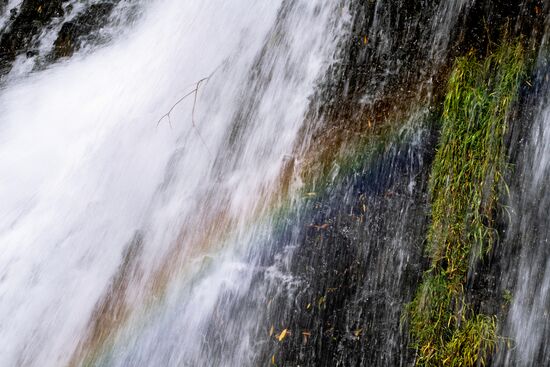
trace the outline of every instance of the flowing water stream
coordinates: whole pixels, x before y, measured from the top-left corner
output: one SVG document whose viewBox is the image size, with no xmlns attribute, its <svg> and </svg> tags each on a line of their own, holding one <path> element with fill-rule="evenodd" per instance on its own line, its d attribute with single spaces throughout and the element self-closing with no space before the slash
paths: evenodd
<svg viewBox="0 0 550 367">
<path fill-rule="evenodd" d="M 548 186 L 550 175 L 550 62 L 548 51 L 549 34 L 547 30 L 538 58 L 533 79 L 535 86 L 528 99 L 527 121 L 532 124 L 526 138 L 527 143 L 518 163 L 518 183 L 512 192 L 510 207 L 512 223 L 506 245 L 517 250 L 515 256 L 506 260 L 509 273 L 502 277 L 504 286 L 512 284 L 515 291 L 510 293 L 511 305 L 504 328 L 512 348 L 499 356 L 498 363 L 508 366 L 531 366 L 550 365 L 550 349 L 547 344 L 550 337 L 550 255 L 549 250 L 550 230 L 548 214 L 550 209 Z"/>
<path fill-rule="evenodd" d="M 232 252 L 256 244 L 254 226 L 275 203 L 282 168 L 290 158 L 317 80 L 334 59 L 336 43 L 347 16 L 345 4 L 331 4 L 320 1 L 212 1 L 190 2 L 160 0 L 148 5 L 129 37 L 119 39 L 92 54 L 79 54 L 69 61 L 7 85 L 0 99 L 1 120 L 0 177 L 0 241 L 3 250 L 0 259 L 0 366 L 55 366 L 100 360 L 113 343 L 123 343 L 126 330 L 137 335 L 162 308 L 160 325 L 177 323 L 186 329 L 176 340 L 168 331 L 160 338 L 150 330 L 136 353 L 126 358 L 120 345 L 111 365 L 179 365 L 207 360 L 195 345 L 201 338 L 201 319 L 209 317 L 220 287 L 238 284 L 246 274 Z M 247 355 L 235 352 L 233 359 L 247 361 Z M 202 283 L 193 281 L 202 270 Z M 206 270 L 201 263 L 216 262 Z M 177 102 L 191 91 L 190 97 Z M 175 302 L 183 296 L 184 304 Z"/>
<path fill-rule="evenodd" d="M 407 1 L 235 0 L 76 1 L 62 1 L 63 15 L 55 16 L 27 40 L 32 52 L 16 54 L 0 84 L 0 366 L 118 366 L 258 366 L 262 365 L 315 366 L 410 366 L 416 361 L 400 319 L 405 304 L 411 300 L 426 265 L 423 249 L 429 214 L 427 183 L 437 137 L 434 99 L 464 22 L 476 0 Z M 527 93 L 533 112 L 533 129 L 520 153 L 522 176 L 512 189 L 511 206 L 514 218 L 505 242 L 522 241 L 517 257 L 503 265 L 510 273 L 502 278 L 501 289 L 516 288 L 502 332 L 515 343 L 515 348 L 497 353 L 498 364 L 531 366 L 550 359 L 546 345 L 549 335 L 550 269 L 547 226 L 550 132 L 547 50 L 543 47 L 539 57 L 537 92 Z M 56 57 L 57 38 L 67 22 L 88 26 L 85 10 L 106 3 L 108 20 L 66 56 Z M 373 147 L 359 144 L 345 118 L 367 126 L 382 113 L 389 122 Z M 0 30 L 9 31 L 10 9 L 21 9 L 23 1 L 10 0 L 0 11 Z M 328 161 L 325 173 L 307 170 L 324 159 Z M 380 107 L 385 109 L 361 121 L 357 116 Z"/>
</svg>

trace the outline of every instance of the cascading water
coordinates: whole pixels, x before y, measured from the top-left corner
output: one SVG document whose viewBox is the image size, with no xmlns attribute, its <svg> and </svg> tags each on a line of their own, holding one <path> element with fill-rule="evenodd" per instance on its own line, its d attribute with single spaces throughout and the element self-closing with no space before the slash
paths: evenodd
<svg viewBox="0 0 550 367">
<path fill-rule="evenodd" d="M 254 245 L 255 231 L 249 225 L 275 204 L 280 174 L 292 153 L 315 83 L 333 59 L 340 29 L 347 17 L 345 5 L 306 1 L 180 2 L 166 0 L 147 5 L 144 16 L 127 39 L 121 39 L 91 55 L 77 55 L 72 60 L 8 85 L 0 99 L 1 123 L 0 241 L 2 245 L 0 297 L 0 365 L 49 366 L 90 364 L 113 365 L 208 365 L 209 357 L 199 349 L 204 319 L 210 318 L 220 288 L 243 282 L 238 258 L 233 259 L 232 250 Z M 240 345 L 223 365 L 246 365 L 251 347 Z M 129 332 L 133 337 L 130 347 L 121 345 Z M 154 327 L 167 326 L 159 336 Z M 177 101 L 191 91 L 191 98 Z M 195 280 L 199 270 L 202 281 Z"/>
<path fill-rule="evenodd" d="M 535 84 L 527 103 L 532 114 L 527 113 L 526 119 L 531 123 L 531 130 L 527 137 L 527 142 L 519 162 L 519 182 L 513 192 L 511 204 L 512 224 L 507 237 L 507 245 L 517 249 L 518 260 L 508 260 L 509 274 L 502 277 L 503 286 L 509 294 L 511 305 L 506 323 L 504 327 L 508 341 L 513 347 L 499 355 L 499 364 L 507 366 L 533 366 L 550 365 L 550 350 L 547 345 L 550 335 L 550 324 L 548 314 L 550 307 L 550 268 L 548 212 L 550 207 L 548 188 L 550 169 L 550 61 L 548 51 L 549 33 L 547 30 L 536 66 L 536 72 L 533 80 Z"/>
<path fill-rule="evenodd" d="M 533 366 L 548 364 L 550 270 L 546 226 L 549 140 L 548 23 L 550 6 L 539 0 L 523 0 L 515 4 L 489 0 L 341 0 L 130 1 L 126 0 L 11 0 L 0 6 L 0 366 L 108 366 L 112 367 L 201 366 L 439 366 L 430 341 L 422 346 L 411 327 L 409 311 L 430 273 L 450 274 L 448 262 L 426 256 L 426 243 L 432 241 L 434 201 L 433 180 L 448 131 L 496 116 L 512 128 L 506 141 L 519 174 L 502 173 L 510 185 L 509 220 L 487 214 L 485 228 L 501 235 L 487 260 L 473 256 L 451 304 L 456 311 L 437 337 L 450 351 L 440 359 L 456 365 Z M 469 86 L 458 83 L 449 91 L 458 59 L 469 56 L 473 70 L 498 53 L 496 44 L 512 45 L 517 39 L 538 55 L 534 76 L 518 84 L 518 98 L 499 84 L 500 74 L 486 67 Z M 465 362 L 473 339 L 461 347 L 468 352 L 455 359 L 455 334 L 474 324 L 471 316 L 498 321 L 499 349 L 490 351 L 491 358 Z M 491 108 L 494 97 L 512 108 L 449 127 L 447 97 L 454 90 L 478 90 L 477 98 Z M 442 181 L 453 182 L 452 172 L 439 172 Z M 505 70 L 508 65 L 500 61 L 485 65 Z M 458 146 L 476 135 L 453 142 Z M 495 179 L 487 168 L 486 182 Z"/>
<path fill-rule="evenodd" d="M 547 102 L 545 106 L 541 106 L 541 110 L 536 122 L 539 126 L 534 127 L 537 133 L 541 132 L 539 138 L 534 139 L 536 145 L 533 166 L 528 169 L 534 169 L 526 176 L 527 180 L 524 195 L 531 196 L 522 204 L 527 206 L 521 209 L 524 216 L 519 225 L 523 247 L 520 257 L 516 293 L 512 295 L 513 299 L 510 315 L 509 326 L 511 330 L 511 339 L 514 346 L 512 354 L 516 357 L 508 360 L 508 365 L 529 366 L 538 366 L 542 362 L 550 365 L 550 356 L 547 345 L 550 335 L 550 326 L 548 322 L 548 314 L 550 306 L 550 258 L 548 254 L 548 234 L 546 202 L 546 189 L 548 177 L 548 125 L 550 121 L 550 109 Z"/>
</svg>

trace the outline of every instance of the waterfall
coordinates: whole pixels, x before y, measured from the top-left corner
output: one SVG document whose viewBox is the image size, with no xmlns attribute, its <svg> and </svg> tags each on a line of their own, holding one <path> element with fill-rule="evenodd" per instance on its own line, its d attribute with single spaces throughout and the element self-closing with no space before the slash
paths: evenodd
<svg viewBox="0 0 550 367">
<path fill-rule="evenodd" d="M 507 246 L 516 249 L 506 262 L 509 275 L 503 274 L 503 286 L 509 292 L 511 305 L 506 324 L 504 326 L 509 343 L 512 347 L 499 355 L 499 364 L 509 366 L 537 366 L 550 364 L 550 350 L 547 345 L 550 335 L 550 325 L 548 314 L 550 307 L 550 256 L 548 242 L 550 238 L 550 228 L 548 224 L 548 212 L 550 208 L 548 185 L 550 177 L 550 65 L 548 55 L 548 39 L 550 32 L 547 31 L 541 49 L 533 78 L 534 84 L 527 103 L 528 112 L 526 120 L 532 124 L 526 138 L 527 142 L 518 163 L 518 184 L 513 188 L 510 207 L 512 218 L 510 231 L 507 235 Z"/>
<path fill-rule="evenodd" d="M 313 366 L 436 366 L 452 360 L 455 365 L 534 366 L 549 364 L 550 254 L 548 244 L 550 158 L 550 5 L 540 0 L 505 2 L 494 0 L 49 0 L 6 0 L 0 3 L 0 367 Z"/>
<path fill-rule="evenodd" d="M 205 319 L 213 317 L 213 308 L 222 287 L 237 287 L 246 282 L 247 271 L 238 254 L 257 245 L 267 213 L 277 205 L 282 172 L 292 159 L 316 82 L 335 59 L 335 48 L 348 16 L 346 5 L 319 1 L 196 1 L 159 0 L 146 6 L 130 34 L 124 34 L 91 54 L 83 52 L 50 68 L 7 83 L 1 97 L 0 200 L 0 270 L 0 366 L 121 365 L 209 365 L 208 358 L 200 349 Z M 223 365 L 247 365 L 253 340 L 242 340 Z M 161 335 L 156 328 L 166 326 Z"/>
</svg>

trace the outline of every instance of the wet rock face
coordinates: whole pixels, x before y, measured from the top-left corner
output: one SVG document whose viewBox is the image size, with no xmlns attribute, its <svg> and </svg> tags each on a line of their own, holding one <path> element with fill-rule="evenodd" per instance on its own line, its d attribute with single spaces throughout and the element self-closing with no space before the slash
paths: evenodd
<svg viewBox="0 0 550 367">
<path fill-rule="evenodd" d="M 298 287 L 276 283 L 268 294 L 266 317 L 260 330 L 274 330 L 257 365 L 273 357 L 276 364 L 283 366 L 413 366 L 415 352 L 411 347 L 405 324 L 401 325 L 399 320 L 419 285 L 427 262 L 423 257 L 429 214 L 428 200 L 424 197 L 429 167 L 417 168 L 418 181 L 413 192 L 408 190 L 407 172 L 400 170 L 398 164 L 382 164 L 353 173 L 353 177 L 332 189 L 328 200 L 318 199 L 295 227 L 301 229 L 299 234 L 287 234 L 283 242 L 296 242 L 288 269 L 292 279 L 299 279 Z M 323 112 L 339 124 L 357 125 L 355 114 L 371 112 L 363 110 L 369 104 L 390 97 L 391 107 L 407 97 L 402 88 L 413 84 L 412 90 L 418 93 L 427 77 L 441 78 L 440 86 L 434 85 L 435 98 L 430 102 L 434 107 L 442 103 L 441 95 L 446 89 L 446 73 L 455 58 L 473 49 L 481 58 L 491 42 L 495 42 L 504 34 L 508 37 L 523 37 L 533 44 L 540 42 L 546 12 L 544 2 L 537 0 L 514 1 L 502 0 L 472 0 L 462 9 L 454 26 L 448 30 L 445 49 L 439 52 L 446 57 L 440 61 L 441 75 L 430 74 L 430 49 L 435 41 L 430 33 L 444 27 L 443 23 L 433 23 L 437 11 L 443 9 L 444 1 L 392 1 L 354 1 L 351 12 L 354 16 L 349 39 L 342 47 L 342 62 L 333 68 L 334 76 L 324 87 L 328 102 Z M 506 261 L 519 256 L 507 256 L 499 245 L 496 256 L 487 259 L 477 267 L 468 285 L 467 296 L 477 310 L 504 317 L 509 302 L 506 290 L 513 287 L 497 288 Z M 437 138 L 425 147 L 435 153 Z M 386 181 L 387 177 L 399 177 L 403 180 Z M 374 104 L 373 110 L 380 110 L 380 104 Z M 383 159 L 392 160 L 389 151 Z"/>
<path fill-rule="evenodd" d="M 358 111 L 357 106 L 374 104 L 385 98 L 398 96 L 403 100 L 410 94 L 418 94 L 418 84 L 427 81 L 437 70 L 433 64 L 434 58 L 431 52 L 434 42 L 434 37 L 451 38 L 453 34 L 447 34 L 446 23 L 436 23 L 437 17 L 445 17 L 444 0 L 380 0 L 364 1 L 351 1 L 350 12 L 353 16 L 350 28 L 350 36 L 342 46 L 341 62 L 334 70 L 335 77 L 331 78 L 326 89 L 330 93 L 329 103 L 325 108 L 326 113 L 336 119 L 349 119 L 354 117 L 352 111 Z M 374 111 L 381 106 L 374 106 Z"/>
<path fill-rule="evenodd" d="M 436 139 L 429 127 L 423 127 L 421 139 L 406 137 L 388 149 L 379 150 L 372 159 L 367 159 L 352 175 L 335 179 L 327 188 L 310 197 L 302 208 L 282 219 L 266 244 L 257 245 L 264 251 L 254 269 L 255 274 L 250 287 L 235 292 L 229 288 L 220 298 L 215 313 L 216 317 L 205 334 L 203 347 L 212 365 L 222 365 L 237 348 L 241 333 L 251 332 L 251 347 L 254 351 L 249 366 L 265 365 L 315 367 L 354 366 L 384 367 L 413 365 L 415 351 L 409 348 L 408 330 L 401 323 L 403 305 L 411 300 L 426 264 L 422 248 L 427 221 L 427 204 L 426 185 L 432 154 L 429 148 Z M 236 330 L 235 338 L 227 338 L 227 330 Z"/>
<path fill-rule="evenodd" d="M 461 16 L 461 25 L 456 34 L 453 56 L 463 54 L 469 50 L 474 49 L 478 53 L 482 55 L 486 52 L 490 43 L 498 39 L 500 34 L 507 27 L 508 37 L 527 37 L 533 45 L 539 44 L 543 33 L 547 3 L 547 0 L 477 0 L 472 3 L 470 10 Z"/>
<path fill-rule="evenodd" d="M 53 59 L 57 59 L 63 57 L 71 56 L 76 51 L 81 48 L 83 43 L 90 40 L 90 35 L 108 23 L 110 14 L 116 4 L 112 3 L 101 3 L 92 5 L 82 13 L 77 16 L 71 21 L 64 23 L 60 30 L 57 38 L 54 43 Z"/>
<path fill-rule="evenodd" d="M 0 0 L 0 10 L 4 13 L 10 11 L 10 18 L 0 37 L 0 76 L 9 72 L 16 58 L 21 55 L 29 57 L 36 57 L 40 65 L 50 63 L 64 57 L 68 57 L 72 55 L 86 44 L 102 44 L 108 37 L 100 35 L 102 28 L 109 24 L 112 11 L 121 0 L 115 0 L 96 2 L 90 4 L 81 9 L 79 13 L 73 14 L 73 3 L 66 0 L 25 0 L 19 8 L 9 9 L 1 9 L 8 4 L 4 0 Z M 59 29 L 53 45 L 42 45 L 41 33 Z M 53 50 L 47 54 L 40 55 L 40 46 L 52 46 L 44 48 Z"/>
<path fill-rule="evenodd" d="M 13 22 L 8 26 L 8 30 L 3 33 L 0 39 L 0 74 L 9 70 L 10 65 L 18 55 L 28 51 L 35 36 L 56 17 L 61 17 L 65 14 L 62 6 L 64 2 L 63 0 L 25 0 L 22 4 L 18 12 L 12 12 L 12 16 Z"/>
<path fill-rule="evenodd" d="M 527 36 L 536 42 L 541 36 L 548 1 L 542 0 L 449 0 L 353 0 L 350 6 L 352 21 L 350 25 L 350 35 L 341 46 L 341 62 L 332 69 L 333 75 L 328 77 L 324 90 L 325 94 L 323 112 L 334 120 L 354 120 L 361 113 L 391 109 L 396 105 L 402 105 L 424 93 L 428 95 L 441 93 L 445 86 L 446 75 L 455 58 L 473 49 L 480 53 L 488 49 L 488 45 L 498 39 L 504 29 L 508 28 L 509 36 Z"/>
<path fill-rule="evenodd" d="M 401 324 L 403 305 L 411 300 L 425 265 L 421 246 L 427 219 L 426 210 L 426 181 L 431 155 L 427 146 L 411 146 L 401 145 L 389 151 L 375 164 L 367 164 L 353 176 L 331 187 L 327 195 L 312 201 L 299 226 L 303 231 L 298 235 L 297 244 L 287 270 L 298 283 L 296 289 L 282 285 L 270 298 L 264 330 L 272 325 L 278 333 L 265 348 L 264 361 L 273 353 L 279 366 L 389 366 L 412 365 L 415 352 L 409 348 L 407 331 Z M 287 335 L 280 341 L 281 329 L 288 329 Z"/>
</svg>

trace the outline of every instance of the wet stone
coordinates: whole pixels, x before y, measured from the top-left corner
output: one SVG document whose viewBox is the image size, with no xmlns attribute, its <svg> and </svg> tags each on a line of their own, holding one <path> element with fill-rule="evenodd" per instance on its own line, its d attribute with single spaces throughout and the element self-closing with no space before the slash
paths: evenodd
<svg viewBox="0 0 550 367">
<path fill-rule="evenodd" d="M 114 3 L 101 3 L 92 5 L 85 11 L 76 17 L 71 21 L 64 23 L 54 43 L 55 47 L 52 55 L 54 59 L 71 56 L 76 51 L 82 47 L 83 43 L 93 37 L 92 34 L 96 31 L 108 24 L 109 18 L 115 5 Z"/>
<path fill-rule="evenodd" d="M 36 65 L 44 66 L 61 58 L 71 56 L 86 44 L 102 44 L 107 37 L 101 35 L 102 28 L 108 25 L 112 12 L 119 0 L 106 1 L 93 4 L 84 8 L 81 12 L 73 16 L 74 6 L 66 0 L 25 0 L 19 8 L 10 9 L 10 19 L 0 35 L 0 76 L 8 73 L 11 69 L 13 63 L 18 56 L 23 55 L 29 58 L 38 57 Z M 38 49 L 42 40 L 39 35 L 58 27 L 60 27 L 51 52 L 46 55 L 39 55 Z M 0 12 L 2 7 L 6 5 L 6 0 L 0 0 Z M 70 16 L 70 20 L 66 19 Z"/>
<path fill-rule="evenodd" d="M 44 26 L 50 23 L 53 18 L 62 17 L 64 13 L 62 5 L 64 1 L 60 0 L 52 0 L 48 1 L 40 0 L 25 0 L 22 4 L 19 11 L 12 9 L 11 12 L 13 21 L 1 36 L 0 41 L 0 74 L 7 72 L 10 68 L 12 63 L 18 55 L 26 53 L 33 41 L 36 35 L 40 33 Z"/>
</svg>

